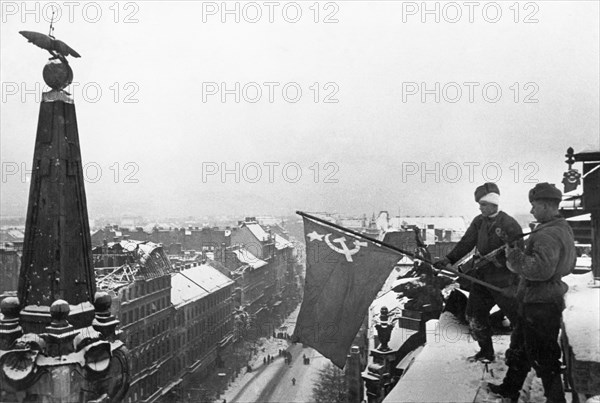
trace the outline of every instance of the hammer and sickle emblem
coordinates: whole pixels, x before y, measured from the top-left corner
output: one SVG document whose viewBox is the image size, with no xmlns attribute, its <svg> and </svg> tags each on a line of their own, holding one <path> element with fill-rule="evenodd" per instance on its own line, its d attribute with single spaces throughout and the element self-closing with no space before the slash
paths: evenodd
<svg viewBox="0 0 600 403">
<path fill-rule="evenodd" d="M 367 247 L 368 243 L 359 241 L 354 239 L 354 248 L 350 250 L 346 244 L 346 238 L 344 237 L 337 238 L 331 241 L 330 238 L 331 234 L 327 234 L 325 237 L 325 241 L 329 247 L 333 250 L 338 253 L 343 254 L 348 262 L 353 262 L 352 255 L 356 254 L 360 250 L 361 246 Z M 341 247 L 338 247 L 332 244 L 335 243 L 340 244 Z"/>
</svg>

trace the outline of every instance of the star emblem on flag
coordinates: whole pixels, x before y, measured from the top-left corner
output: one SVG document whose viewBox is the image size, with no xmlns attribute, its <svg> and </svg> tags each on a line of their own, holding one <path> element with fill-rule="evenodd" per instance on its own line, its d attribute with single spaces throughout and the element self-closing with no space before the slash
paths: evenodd
<svg viewBox="0 0 600 403">
<path fill-rule="evenodd" d="M 310 240 L 311 242 L 316 240 L 320 241 L 324 241 L 323 240 L 324 235 L 319 234 L 315 231 L 311 231 L 313 232 L 307 234 L 307 236 Z"/>
</svg>

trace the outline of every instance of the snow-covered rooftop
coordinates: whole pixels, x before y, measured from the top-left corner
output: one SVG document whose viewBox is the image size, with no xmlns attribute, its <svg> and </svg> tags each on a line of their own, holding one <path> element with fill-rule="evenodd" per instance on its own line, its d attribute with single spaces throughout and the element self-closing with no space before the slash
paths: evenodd
<svg viewBox="0 0 600 403">
<path fill-rule="evenodd" d="M 426 228 L 427 225 L 433 225 L 435 229 L 453 230 L 457 232 L 465 232 L 468 225 L 464 217 L 460 216 L 407 216 L 403 217 L 392 217 L 389 221 L 389 227 L 396 229 L 401 228 L 403 224 L 408 225 L 415 225 L 421 228 Z"/>
<path fill-rule="evenodd" d="M 12 228 L 8 228 L 10 229 L 1 229 L 0 232 L 0 242 L 23 242 L 24 238 L 24 232 L 18 229 Z"/>
<path fill-rule="evenodd" d="M 244 248 L 240 248 L 232 251 L 236 256 L 238 260 L 249 265 L 254 269 L 259 268 L 267 264 L 267 262 L 259 258 L 254 255 L 248 250 Z"/>
<path fill-rule="evenodd" d="M 171 279 L 171 303 L 175 306 L 181 305 L 201 298 L 233 283 L 233 281 L 221 273 L 216 269 L 208 265 L 204 264 L 174 273 Z"/>
<path fill-rule="evenodd" d="M 506 372 L 506 368 L 503 358 L 503 354 L 509 344 L 510 336 L 506 335 L 494 337 L 494 346 L 498 355 L 496 361 L 488 365 L 490 372 L 484 372 L 484 365 L 478 362 L 472 363 L 467 361 L 467 357 L 472 356 L 478 349 L 477 343 L 470 337 L 467 326 L 458 323 L 452 314 L 446 312 L 441 315 L 439 320 L 430 320 L 427 324 L 427 341 L 423 349 L 414 359 L 409 369 L 383 401 L 385 403 L 416 402 L 473 402 L 479 387 L 482 382 L 500 383 Z"/>
<path fill-rule="evenodd" d="M 256 223 L 247 223 L 245 225 L 259 241 L 268 241 L 269 239 L 269 235 L 264 229 L 262 226 Z"/>
<path fill-rule="evenodd" d="M 591 219 L 591 213 L 587 213 L 587 214 L 578 215 L 576 216 L 570 217 L 565 220 L 569 221 L 590 221 Z"/>
<path fill-rule="evenodd" d="M 279 250 L 287 248 L 292 248 L 293 244 L 283 237 L 278 234 L 275 233 L 275 245 L 278 250 Z"/>
<path fill-rule="evenodd" d="M 594 281 L 592 271 L 582 274 L 574 274 L 564 277 L 564 281 L 569 285 L 569 289 L 565 297 L 565 303 L 566 307 L 563 313 L 563 321 L 567 337 L 575 358 L 578 361 L 600 362 L 600 289 L 597 284 L 593 287 Z"/>
</svg>

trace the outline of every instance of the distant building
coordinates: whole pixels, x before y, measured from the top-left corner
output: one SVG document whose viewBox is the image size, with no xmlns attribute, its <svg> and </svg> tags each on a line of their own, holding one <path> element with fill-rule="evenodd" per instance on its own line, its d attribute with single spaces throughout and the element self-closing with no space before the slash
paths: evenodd
<svg viewBox="0 0 600 403">
<path fill-rule="evenodd" d="M 206 377 L 214 367 L 217 361 L 219 346 L 224 345 L 232 337 L 233 323 L 232 289 L 234 282 L 209 265 L 193 265 L 192 267 L 174 274 L 171 280 L 171 302 L 174 308 L 174 324 L 171 336 L 171 341 L 174 348 L 172 355 L 172 381 L 177 382 L 181 380 L 183 389 L 187 389 L 191 382 L 187 376 L 193 374 Z"/>
<path fill-rule="evenodd" d="M 132 381 L 126 401 L 131 402 L 156 402 L 175 387 L 185 386 L 190 375 L 203 375 L 215 364 L 217 348 L 222 339 L 230 337 L 232 330 L 232 315 L 231 298 L 233 281 L 210 266 L 190 263 L 179 272 L 175 270 L 161 246 L 149 241 L 122 240 L 105 244 L 93 249 L 98 288 L 115 295 L 121 304 L 113 304 L 114 314 L 120 318 L 124 335 L 132 355 Z M 99 267 L 104 263 L 111 263 L 109 267 Z"/>
<path fill-rule="evenodd" d="M 127 240 L 117 243 L 108 243 L 100 248 L 95 248 L 93 252 L 95 264 L 108 261 L 112 266 L 96 268 L 97 288 L 114 294 L 119 303 L 113 305 L 113 312 L 120 319 L 124 336 L 132 356 L 132 380 L 127 398 L 127 402 L 152 402 L 159 398 L 165 387 L 170 382 L 173 368 L 171 358 L 174 347 L 170 337 L 174 310 L 171 301 L 171 277 L 172 267 L 161 247 L 150 242 L 132 241 Z"/>
<path fill-rule="evenodd" d="M 120 226 L 125 228 L 129 227 L 131 228 L 135 227 L 139 225 L 143 222 L 143 218 L 139 216 L 136 216 L 126 215 L 122 217 L 121 216 Z"/>
<path fill-rule="evenodd" d="M 167 254 L 180 262 L 200 261 L 204 258 L 218 259 L 224 249 L 230 245 L 230 229 L 224 229 L 204 227 L 192 227 L 182 228 L 149 226 L 145 227 L 127 228 L 114 225 L 108 226 L 93 233 L 91 238 L 93 246 L 99 246 L 106 242 L 118 242 L 126 239 L 151 242 L 162 245 Z M 201 256 L 200 260 L 195 258 Z"/>
<path fill-rule="evenodd" d="M 265 291 L 270 288 L 270 284 L 272 277 L 267 262 L 257 257 L 248 250 L 240 246 L 233 246 L 226 252 L 224 265 L 231 271 L 231 276 L 236 284 L 235 298 L 236 306 L 240 306 L 244 307 L 245 311 L 252 315 L 258 314 L 266 305 L 266 295 Z"/>
<path fill-rule="evenodd" d="M 236 298 L 245 310 L 250 314 L 255 316 L 255 321 L 261 324 L 261 328 L 266 328 L 282 321 L 284 316 L 296 302 L 283 297 L 285 291 L 287 296 L 295 295 L 298 282 L 296 265 L 297 265 L 294 246 L 285 235 L 285 231 L 281 228 L 274 229 L 260 225 L 254 217 L 247 217 L 238 227 L 233 229 L 231 233 L 231 247 L 226 250 L 224 264 L 231 272 L 232 277 L 236 282 Z"/>
<path fill-rule="evenodd" d="M 460 216 L 406 216 L 400 217 L 398 216 L 389 218 L 389 227 L 395 229 L 407 229 L 415 226 L 421 230 L 422 236 L 426 245 L 431 245 L 437 242 L 458 242 L 466 232 L 468 224 L 464 217 Z"/>
<path fill-rule="evenodd" d="M 260 217 L 256 217 L 256 221 L 261 225 L 266 227 L 269 226 L 279 226 L 284 221 L 280 218 L 278 218 L 270 216 L 258 216 Z"/>
<path fill-rule="evenodd" d="M 231 237 L 231 245 L 242 245 L 254 255 L 263 260 L 269 261 L 273 257 L 275 250 L 274 240 L 271 234 L 252 217 L 247 217 L 244 222 L 240 222 L 239 227 L 232 230 Z"/>
<path fill-rule="evenodd" d="M 8 228 L 4 229 L 0 229 L 0 294 L 7 292 L 16 292 L 17 288 L 22 256 L 24 239 L 24 231 L 16 228 Z"/>
<path fill-rule="evenodd" d="M 91 236 L 92 246 L 99 246 L 104 244 L 104 242 L 118 242 L 125 239 L 129 239 L 141 241 L 146 241 L 150 240 L 150 233 L 142 227 L 128 228 L 130 227 L 121 227 L 117 225 L 108 225 L 103 228 L 93 232 Z"/>
<path fill-rule="evenodd" d="M 0 245 L 7 244 L 11 244 L 10 246 L 19 252 L 22 252 L 23 248 L 24 238 L 24 230 L 19 229 L 15 228 L 8 228 L 6 229 L 0 229 Z"/>
<path fill-rule="evenodd" d="M 12 244 L 7 242 L 0 244 L 0 294 L 7 292 L 16 292 L 18 286 L 19 270 L 20 270 L 22 253 L 17 250 Z"/>
</svg>

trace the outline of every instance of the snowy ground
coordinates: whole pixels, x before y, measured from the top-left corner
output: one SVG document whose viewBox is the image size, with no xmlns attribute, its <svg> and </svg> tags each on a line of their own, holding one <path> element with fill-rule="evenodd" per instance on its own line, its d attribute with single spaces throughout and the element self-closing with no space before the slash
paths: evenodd
<svg viewBox="0 0 600 403">
<path fill-rule="evenodd" d="M 240 402 L 276 402 L 280 403 L 287 402 L 308 402 L 312 400 L 312 387 L 320 369 L 324 367 L 330 361 L 311 348 L 305 348 L 300 344 L 292 344 L 289 340 L 274 338 L 261 338 L 258 342 L 258 348 L 259 354 L 253 357 L 250 364 L 253 368 L 253 372 L 242 372 L 229 387 L 217 402 L 222 402 L 224 398 L 229 403 Z M 287 327 L 286 332 L 291 335 L 294 330 L 296 319 L 299 311 L 299 307 L 288 317 L 282 326 Z M 280 349 L 289 350 L 293 357 L 291 365 L 286 365 L 283 357 L 279 357 L 278 353 Z M 275 357 L 273 362 L 265 365 L 262 360 L 268 355 Z M 303 365 L 303 354 L 310 358 L 310 365 Z M 296 378 L 296 385 L 292 384 L 292 378 Z"/>
<path fill-rule="evenodd" d="M 488 402 L 501 403 L 501 399 L 493 395 L 477 394 L 480 386 L 488 382 L 500 384 L 508 368 L 504 363 L 504 353 L 510 343 L 510 335 L 494 336 L 494 345 L 496 352 L 496 361 L 486 366 L 480 362 L 471 363 L 466 359 L 478 350 L 478 345 L 469 335 L 468 329 L 457 322 L 451 314 L 445 312 L 438 321 L 432 320 L 427 323 L 427 343 L 407 371 L 405 375 L 385 399 L 383 403 L 418 402 Z M 532 370 L 525 382 L 519 402 L 545 403 L 541 381 Z M 567 392 L 567 402 L 571 395 Z"/>
</svg>

